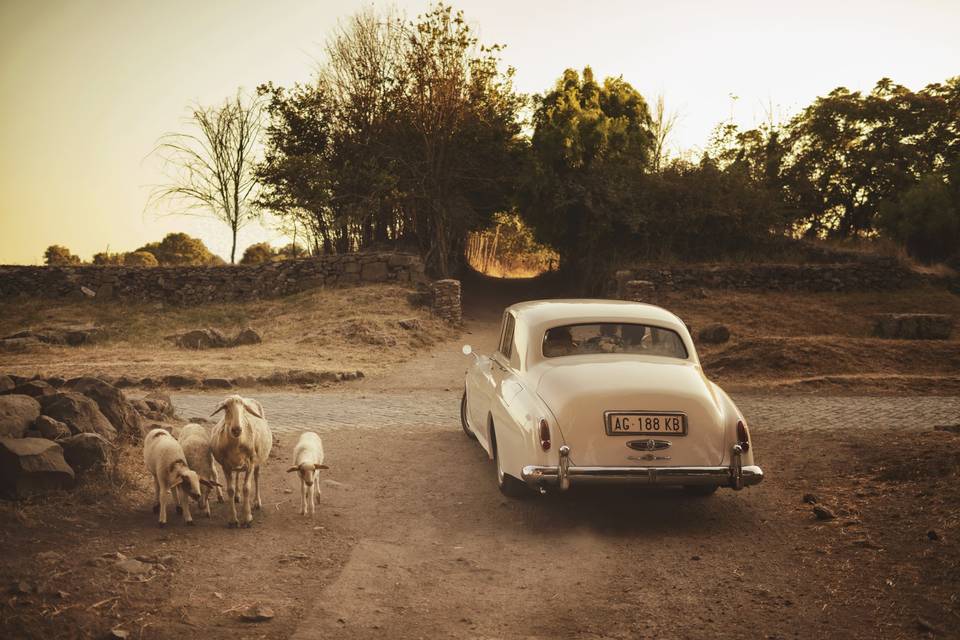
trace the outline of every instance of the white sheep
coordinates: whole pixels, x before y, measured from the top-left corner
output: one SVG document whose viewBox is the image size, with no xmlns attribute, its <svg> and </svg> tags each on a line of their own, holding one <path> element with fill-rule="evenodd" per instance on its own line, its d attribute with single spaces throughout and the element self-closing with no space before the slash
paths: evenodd
<svg viewBox="0 0 960 640">
<path fill-rule="evenodd" d="M 200 479 L 188 466 L 183 449 L 178 441 L 164 429 L 157 428 L 150 431 L 144 441 L 144 461 L 147 468 L 154 477 L 156 494 L 155 513 L 159 513 L 159 527 L 165 527 L 167 520 L 167 501 L 172 492 L 183 514 L 184 519 L 189 526 L 193 524 L 189 506 L 189 497 L 199 500 L 201 484 L 212 485 L 209 481 Z"/>
<path fill-rule="evenodd" d="M 203 425 L 191 423 L 182 428 L 177 438 L 183 449 L 188 466 L 196 472 L 202 483 L 199 505 L 207 517 L 211 517 L 210 504 L 210 494 L 212 486 L 215 486 L 218 502 L 224 502 L 222 487 L 213 457 L 209 433 Z M 203 484 L 202 480 L 207 480 L 210 484 Z"/>
<path fill-rule="evenodd" d="M 312 516 L 315 512 L 315 506 L 319 499 L 319 470 L 328 468 L 324 463 L 324 451 L 320 436 L 313 432 L 302 432 L 293 451 L 294 465 L 288 469 L 288 473 L 298 472 L 301 484 L 301 507 L 299 513 L 304 516 L 309 511 Z"/>
<path fill-rule="evenodd" d="M 260 468 L 268 459 L 272 444 L 272 435 L 265 419 L 262 406 L 255 400 L 233 395 L 221 402 L 211 415 L 223 411 L 224 415 L 211 431 L 211 443 L 213 455 L 224 471 L 228 497 L 232 511 L 232 518 L 227 525 L 231 527 L 250 527 L 252 523 L 252 508 L 260 509 L 262 505 L 260 494 Z M 236 505 L 237 491 L 241 472 L 244 472 L 242 495 L 243 521 L 238 520 Z M 251 497 L 251 491 L 255 491 L 255 496 Z"/>
</svg>

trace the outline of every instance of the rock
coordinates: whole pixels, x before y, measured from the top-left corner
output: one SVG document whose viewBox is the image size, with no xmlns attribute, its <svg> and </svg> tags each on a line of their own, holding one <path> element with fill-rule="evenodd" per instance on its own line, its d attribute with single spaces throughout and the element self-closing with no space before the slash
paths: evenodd
<svg viewBox="0 0 960 640">
<path fill-rule="evenodd" d="M 24 395 L 36 398 L 47 395 L 52 395 L 57 392 L 54 387 L 42 380 L 30 380 L 15 387 L 10 391 L 5 393 Z"/>
<path fill-rule="evenodd" d="M 166 386 L 176 388 L 190 388 L 200 386 L 200 380 L 197 378 L 192 376 L 175 374 L 162 377 L 162 383 Z"/>
<path fill-rule="evenodd" d="M 25 431 L 31 427 L 40 415 L 41 407 L 37 400 L 30 396 L 9 394 L 0 396 L 0 436 L 11 437 L 22 437 Z"/>
<path fill-rule="evenodd" d="M 120 376 L 114 384 L 118 388 L 127 388 L 137 386 L 140 380 L 124 375 Z"/>
<path fill-rule="evenodd" d="M 623 293 L 624 299 L 637 302 L 655 303 L 656 298 L 656 287 L 653 282 L 646 280 L 629 280 L 623 286 Z"/>
<path fill-rule="evenodd" d="M 63 554 L 50 550 L 52 551 L 47 551 L 36 554 L 35 558 L 37 562 L 46 563 L 51 563 L 60 561 L 64 558 Z"/>
<path fill-rule="evenodd" d="M 96 433 L 112 441 L 117 435 L 117 431 L 100 410 L 96 402 L 82 394 L 71 391 L 66 391 L 42 398 L 42 413 L 66 424 L 74 434 L 79 433 Z"/>
<path fill-rule="evenodd" d="M 262 343 L 262 338 L 258 332 L 248 327 L 241 331 L 231 343 L 236 346 L 253 345 Z"/>
<path fill-rule="evenodd" d="M 82 433 L 57 441 L 63 449 L 64 458 L 73 470 L 78 473 L 90 470 L 107 465 L 111 459 L 113 447 L 106 439 L 96 433 Z"/>
<path fill-rule="evenodd" d="M 182 348 L 195 349 L 223 348 L 229 346 L 230 342 L 223 333 L 218 330 L 211 328 L 206 328 L 191 331 L 172 337 L 176 345 Z"/>
<path fill-rule="evenodd" d="M 152 565 L 132 558 L 126 558 L 116 562 L 114 566 L 128 574 L 135 575 L 140 575 L 151 571 Z"/>
<path fill-rule="evenodd" d="M 57 440 L 71 436 L 71 432 L 68 426 L 64 423 L 45 415 L 40 415 L 33 424 L 33 428 L 38 431 L 43 438 L 51 440 Z"/>
<path fill-rule="evenodd" d="M 16 383 L 7 375 L 0 375 L 0 394 L 4 393 L 11 390 L 16 387 Z"/>
<path fill-rule="evenodd" d="M 155 411 L 166 417 L 174 417 L 174 407 L 169 395 L 158 391 L 154 391 L 147 395 L 143 400 L 151 410 Z"/>
<path fill-rule="evenodd" d="M 256 386 L 257 382 L 257 378 L 250 376 L 241 376 L 231 380 L 232 385 L 236 387 L 249 387 Z"/>
<path fill-rule="evenodd" d="M 874 324 L 873 333 L 876 337 L 893 339 L 947 340 L 951 336 L 953 325 L 953 317 L 947 314 L 930 314 L 910 313 L 908 314 L 880 314 L 874 317 Z"/>
<path fill-rule="evenodd" d="M 129 637 L 129 632 L 118 628 L 113 628 L 115 629 L 111 629 L 108 635 L 108 638 L 119 640 L 127 640 Z"/>
<path fill-rule="evenodd" d="M 818 504 L 813 507 L 813 512 L 816 518 L 821 521 L 832 520 L 836 517 L 833 511 L 822 505 Z"/>
<path fill-rule="evenodd" d="M 398 325 L 402 328 L 406 330 L 422 330 L 422 324 L 418 318 L 408 318 L 406 319 L 402 319 L 398 321 Z"/>
<path fill-rule="evenodd" d="M 927 538 L 931 541 L 938 541 L 942 539 L 942 536 L 935 530 L 932 529 L 927 532 Z"/>
<path fill-rule="evenodd" d="M 960 434 L 960 424 L 952 424 L 948 425 L 938 425 L 934 426 L 934 430 Z"/>
<path fill-rule="evenodd" d="M 730 337 L 730 331 L 725 325 L 717 323 L 713 323 L 705 326 L 700 330 L 698 337 L 700 342 L 706 344 L 721 344 L 727 342 Z"/>
<path fill-rule="evenodd" d="M 82 377 L 68 380 L 63 388 L 81 393 L 96 402 L 101 412 L 110 422 L 119 433 L 135 438 L 139 436 L 141 427 L 140 416 L 121 390 L 110 384 L 100 379 L 91 377 Z"/>
<path fill-rule="evenodd" d="M 89 298 L 93 298 L 97 295 L 94 291 L 85 286 L 81 286 L 80 291 L 85 297 Z"/>
<path fill-rule="evenodd" d="M 386 280 L 389 272 L 387 264 L 383 262 L 377 261 L 363 264 L 361 271 L 361 280 L 368 282 L 381 282 Z"/>
<path fill-rule="evenodd" d="M 810 493 L 805 493 L 802 498 L 802 502 L 809 504 L 814 504 L 818 502 L 817 498 L 814 494 Z"/>
<path fill-rule="evenodd" d="M 30 438 L 12 438 L 0 437 L 0 493 L 12 498 L 20 498 L 44 493 L 51 490 L 71 488 L 76 480 L 74 472 L 64 459 L 62 448 L 57 444 L 46 439 Z"/>
<path fill-rule="evenodd" d="M 228 379 L 220 378 L 205 378 L 202 382 L 203 387 L 209 389 L 229 389 L 233 387 L 233 384 Z"/>
<path fill-rule="evenodd" d="M 245 610 L 241 615 L 241 619 L 246 622 L 261 622 L 270 620 L 274 617 L 274 613 L 271 608 L 258 604 L 256 604 Z"/>
<path fill-rule="evenodd" d="M 50 377 L 44 379 L 46 383 L 55 388 L 59 388 L 65 383 L 65 379 L 58 376 Z"/>
</svg>

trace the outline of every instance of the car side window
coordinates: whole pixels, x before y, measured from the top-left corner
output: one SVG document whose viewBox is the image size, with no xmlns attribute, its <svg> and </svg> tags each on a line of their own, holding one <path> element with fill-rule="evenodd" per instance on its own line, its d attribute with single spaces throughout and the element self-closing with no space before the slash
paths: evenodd
<svg viewBox="0 0 960 640">
<path fill-rule="evenodd" d="M 500 353 L 509 361 L 512 354 L 513 340 L 515 321 L 513 314 L 506 314 L 504 321 L 504 328 L 501 337 L 501 342 L 499 348 Z"/>
</svg>

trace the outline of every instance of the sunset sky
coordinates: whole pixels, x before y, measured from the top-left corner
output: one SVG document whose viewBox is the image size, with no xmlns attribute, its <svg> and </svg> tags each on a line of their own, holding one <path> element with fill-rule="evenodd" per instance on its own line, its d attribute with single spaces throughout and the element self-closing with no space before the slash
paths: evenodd
<svg viewBox="0 0 960 640">
<path fill-rule="evenodd" d="M 322 43 L 338 21 L 371 2 L 279 0 L 162 0 L 1 0 L 0 5 L 0 263 L 40 263 L 45 246 L 62 243 L 87 261 L 97 251 L 128 251 L 177 229 L 201 237 L 213 251 L 228 258 L 229 234 L 222 224 L 193 217 L 160 216 L 144 209 L 152 185 L 160 179 L 156 158 L 148 157 L 160 134 L 182 128 L 189 103 L 218 103 L 241 87 L 250 89 L 267 80 L 281 85 L 308 80 L 323 54 Z M 776 116 L 786 118 L 838 85 L 867 91 L 884 75 L 913 89 L 960 74 L 960 0 L 786 2 L 756 1 L 583 1 L 464 0 L 455 2 L 485 43 L 505 43 L 504 62 L 517 68 L 516 85 L 523 92 L 543 92 L 568 67 L 592 66 L 598 76 L 622 75 L 651 101 L 660 93 L 681 114 L 673 145 L 680 150 L 703 147 L 715 123 L 730 118 L 747 127 L 764 120 L 771 104 Z M 263 239 L 281 242 L 268 223 L 249 227 L 241 233 L 239 248 Z M 430 6 L 426 1 L 394 3 L 411 17 Z"/>
</svg>

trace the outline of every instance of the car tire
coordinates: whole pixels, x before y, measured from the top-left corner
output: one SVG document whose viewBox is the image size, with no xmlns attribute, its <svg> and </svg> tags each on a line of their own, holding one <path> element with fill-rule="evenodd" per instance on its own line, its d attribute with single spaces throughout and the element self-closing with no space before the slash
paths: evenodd
<svg viewBox="0 0 960 640">
<path fill-rule="evenodd" d="M 717 485 L 685 485 L 683 488 L 688 495 L 698 497 L 708 497 L 713 495 L 718 490 L 719 486 Z"/>
<path fill-rule="evenodd" d="M 464 432 L 470 439 L 476 440 L 477 436 L 471 430 L 468 425 L 466 412 L 467 410 L 467 399 L 466 390 L 464 390 L 460 405 L 460 413 L 461 425 Z"/>
<path fill-rule="evenodd" d="M 509 474 L 504 473 L 500 465 L 500 458 L 498 454 L 495 431 L 491 426 L 491 436 L 495 470 L 495 477 L 499 491 L 504 495 L 511 498 L 522 498 L 530 496 L 531 492 L 525 483 Z"/>
</svg>

